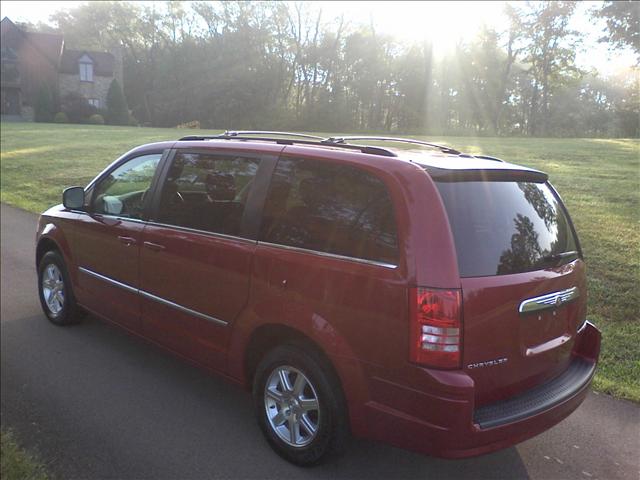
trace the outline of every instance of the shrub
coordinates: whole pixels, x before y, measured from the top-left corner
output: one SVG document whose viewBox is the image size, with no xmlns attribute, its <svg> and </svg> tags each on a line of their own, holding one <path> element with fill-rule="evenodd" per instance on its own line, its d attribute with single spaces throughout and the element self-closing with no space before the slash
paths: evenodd
<svg viewBox="0 0 640 480">
<path fill-rule="evenodd" d="M 42 85 L 39 90 L 36 99 L 34 107 L 35 114 L 33 119 L 37 122 L 49 122 L 52 120 L 54 109 L 53 99 L 50 88 L 46 85 Z"/>
<path fill-rule="evenodd" d="M 108 91 L 106 100 L 108 113 L 107 116 L 107 123 L 114 125 L 128 125 L 130 121 L 128 107 L 122 89 L 115 78 L 111 83 Z"/>
<path fill-rule="evenodd" d="M 97 108 L 89 104 L 87 99 L 80 94 L 75 92 L 71 92 L 62 99 L 62 111 L 67 114 L 69 121 L 73 123 L 80 123 L 87 120 L 89 117 L 97 112 Z"/>
<path fill-rule="evenodd" d="M 99 125 L 104 125 L 105 122 L 103 116 L 99 114 L 94 114 L 90 116 L 88 120 L 90 124 Z"/>
<path fill-rule="evenodd" d="M 67 114 L 64 112 L 59 112 L 55 114 L 53 121 L 56 123 L 68 123 L 69 121 Z"/>
<path fill-rule="evenodd" d="M 135 117 L 131 114 L 129 114 L 129 120 L 128 125 L 131 126 L 139 126 L 139 123 Z"/>
</svg>

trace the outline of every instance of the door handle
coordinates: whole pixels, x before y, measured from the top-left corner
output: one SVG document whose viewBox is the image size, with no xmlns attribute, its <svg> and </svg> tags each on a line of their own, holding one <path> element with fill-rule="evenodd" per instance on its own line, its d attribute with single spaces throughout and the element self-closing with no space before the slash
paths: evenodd
<svg viewBox="0 0 640 480">
<path fill-rule="evenodd" d="M 165 246 L 151 242 L 145 241 L 144 240 L 143 245 L 151 250 L 156 251 L 161 251 L 165 249 Z"/>
<path fill-rule="evenodd" d="M 118 236 L 118 240 L 127 246 L 130 246 L 136 244 L 136 242 L 135 238 L 130 237 L 126 236 Z"/>
</svg>

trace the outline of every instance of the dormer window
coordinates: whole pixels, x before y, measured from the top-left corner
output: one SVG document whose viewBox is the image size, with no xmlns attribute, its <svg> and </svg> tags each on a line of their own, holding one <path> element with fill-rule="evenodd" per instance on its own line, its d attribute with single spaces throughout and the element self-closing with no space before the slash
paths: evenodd
<svg viewBox="0 0 640 480">
<path fill-rule="evenodd" d="M 80 81 L 93 82 L 93 61 L 87 54 L 85 54 L 78 60 L 79 66 Z"/>
</svg>

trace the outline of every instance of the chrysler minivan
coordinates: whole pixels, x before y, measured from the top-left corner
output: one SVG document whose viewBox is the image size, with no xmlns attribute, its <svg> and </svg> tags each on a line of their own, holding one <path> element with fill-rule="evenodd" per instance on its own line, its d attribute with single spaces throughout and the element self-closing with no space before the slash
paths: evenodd
<svg viewBox="0 0 640 480">
<path fill-rule="evenodd" d="M 46 317 L 57 326 L 76 323 L 87 311 L 252 391 L 258 423 L 273 450 L 291 462 L 308 466 L 343 450 L 348 435 L 373 439 L 426 454 L 451 458 L 472 456 L 508 447 L 545 431 L 577 409 L 587 394 L 599 355 L 600 333 L 587 319 L 585 262 L 571 217 L 545 173 L 490 157 L 465 155 L 452 148 L 414 140 L 379 137 L 326 138 L 274 132 L 230 132 L 214 136 L 194 136 L 136 147 L 114 162 L 86 186 L 65 189 L 62 202 L 39 217 L 36 257 L 39 296 Z M 410 150 L 381 147 L 394 142 L 415 147 Z"/>
</svg>

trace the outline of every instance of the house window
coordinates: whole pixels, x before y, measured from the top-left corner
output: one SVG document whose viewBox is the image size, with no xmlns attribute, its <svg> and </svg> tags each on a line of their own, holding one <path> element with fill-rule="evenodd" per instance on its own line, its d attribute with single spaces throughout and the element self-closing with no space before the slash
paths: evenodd
<svg viewBox="0 0 640 480">
<path fill-rule="evenodd" d="M 3 83 L 18 83 L 20 80 L 20 74 L 17 65 L 17 55 L 13 49 L 7 47 L 3 47 L 0 49 L 1 65 L 1 75 Z"/>
<path fill-rule="evenodd" d="M 92 98 L 88 99 L 89 104 L 97 108 L 100 108 L 100 103 L 99 99 L 95 98 Z"/>
<path fill-rule="evenodd" d="M 79 72 L 81 81 L 89 82 L 93 82 L 93 61 L 88 55 L 84 54 L 79 60 Z"/>
</svg>

